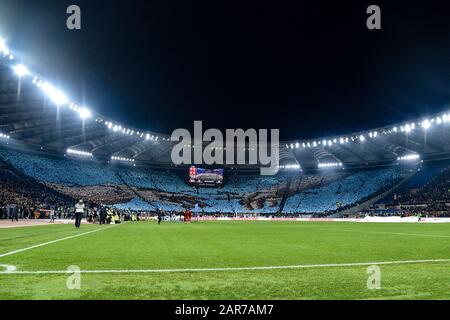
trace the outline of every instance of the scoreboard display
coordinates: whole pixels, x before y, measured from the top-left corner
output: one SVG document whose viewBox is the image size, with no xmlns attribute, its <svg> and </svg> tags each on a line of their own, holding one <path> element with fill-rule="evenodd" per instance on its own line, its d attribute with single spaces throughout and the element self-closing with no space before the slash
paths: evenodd
<svg viewBox="0 0 450 320">
<path fill-rule="evenodd" d="M 192 165 L 189 169 L 189 182 L 193 184 L 209 186 L 217 186 L 222 185 L 223 181 L 223 169 L 210 169 L 200 168 Z"/>
</svg>

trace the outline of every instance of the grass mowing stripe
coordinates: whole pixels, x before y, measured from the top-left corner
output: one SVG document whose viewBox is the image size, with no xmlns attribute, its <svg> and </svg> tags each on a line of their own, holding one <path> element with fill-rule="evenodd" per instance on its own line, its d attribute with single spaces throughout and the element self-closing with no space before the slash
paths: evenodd
<svg viewBox="0 0 450 320">
<path fill-rule="evenodd" d="M 383 265 L 410 264 L 427 263 L 445 263 L 450 262 L 450 259 L 431 259 L 427 260 L 412 260 L 394 261 L 372 262 L 350 263 L 328 264 L 295 265 L 287 266 L 274 266 L 236 267 L 214 268 L 196 268 L 174 269 L 139 269 L 117 270 L 80 270 L 80 273 L 163 273 L 186 272 L 203 272 L 226 271 L 237 271 L 260 270 L 292 269 L 322 268 L 333 267 L 349 267 L 360 266 Z M 25 271 L 10 271 L 6 271 L 0 272 L 0 275 L 7 274 L 13 275 L 16 274 L 59 274 L 74 273 L 74 271 L 60 270 Z"/>
<path fill-rule="evenodd" d="M 25 251 L 40 247 L 51 244 L 66 240 L 73 238 L 78 237 L 96 232 L 112 228 L 113 226 L 108 226 L 110 227 L 101 228 L 82 233 L 54 240 L 46 242 L 36 245 L 16 250 L 2 254 L 0 254 L 0 258 L 7 256 L 8 256 L 19 253 Z"/>
</svg>

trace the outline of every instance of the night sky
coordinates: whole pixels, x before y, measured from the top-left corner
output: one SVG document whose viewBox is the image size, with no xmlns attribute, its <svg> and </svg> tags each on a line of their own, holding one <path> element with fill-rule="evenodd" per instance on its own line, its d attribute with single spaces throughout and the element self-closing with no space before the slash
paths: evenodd
<svg viewBox="0 0 450 320">
<path fill-rule="evenodd" d="M 193 120 L 204 120 L 204 127 L 224 128 L 279 128 L 282 139 L 316 138 L 382 126 L 450 109 L 450 10 L 448 1 L 421 1 L 413 5 L 408 1 L 295 1 L 291 2 L 273 1 L 156 1 L 0 0 L 0 34 L 25 65 L 64 90 L 69 97 L 110 118 L 139 128 L 167 133 L 177 128 L 192 128 Z M 82 13 L 82 31 L 69 31 L 66 27 L 66 7 L 71 4 L 80 5 Z M 382 30 L 373 31 L 366 29 L 366 7 L 377 3 L 382 9 Z"/>
</svg>

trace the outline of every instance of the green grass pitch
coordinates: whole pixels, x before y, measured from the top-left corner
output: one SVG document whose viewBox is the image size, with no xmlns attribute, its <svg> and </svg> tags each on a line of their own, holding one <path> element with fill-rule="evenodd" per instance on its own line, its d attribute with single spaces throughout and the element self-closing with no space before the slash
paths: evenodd
<svg viewBox="0 0 450 320">
<path fill-rule="evenodd" d="M 71 225 L 51 225 L 31 227 L 0 229 L 0 295 L 0 299 L 450 299 L 450 260 L 412 263 L 379 264 L 381 272 L 381 289 L 367 289 L 368 265 L 322 266 L 328 264 L 364 263 L 398 261 L 450 259 L 450 224 L 392 224 L 388 223 L 231 221 L 225 222 L 164 223 L 159 226 L 154 222 L 142 221 L 113 226 L 83 225 L 79 231 Z M 69 290 L 66 285 L 69 274 L 63 273 L 71 264 L 82 268 L 80 290 Z M 4 273 L 5 265 L 14 266 L 20 271 L 58 271 L 62 273 Z M 316 265 L 308 268 L 256 269 L 251 267 L 291 266 Z M 148 272 L 153 269 L 221 269 L 171 272 Z M 63 238 L 67 239 L 22 251 L 17 250 Z M 86 270 L 95 271 L 116 270 L 116 273 L 82 273 Z M 96 229 L 105 230 L 70 237 Z M 130 270 L 148 270 L 144 272 L 135 273 Z M 239 267 L 250 268 L 245 270 L 233 269 Z"/>
</svg>

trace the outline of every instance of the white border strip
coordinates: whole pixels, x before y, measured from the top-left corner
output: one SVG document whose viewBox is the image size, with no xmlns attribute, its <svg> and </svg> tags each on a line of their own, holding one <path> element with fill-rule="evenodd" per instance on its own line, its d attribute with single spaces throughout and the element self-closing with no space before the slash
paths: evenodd
<svg viewBox="0 0 450 320">
<path fill-rule="evenodd" d="M 8 274 L 12 275 L 16 274 L 21 275 L 58 274 L 65 274 L 80 273 L 91 274 L 114 273 L 167 273 L 190 272 L 207 272 L 230 271 L 244 271 L 265 270 L 288 269 L 301 269 L 316 268 L 339 267 L 369 266 L 374 265 L 389 265 L 408 264 L 431 263 L 446 263 L 450 262 L 450 259 L 431 259 L 429 260 L 411 260 L 395 261 L 373 262 L 352 263 L 330 264 L 295 265 L 285 266 L 268 266 L 240 267 L 218 268 L 197 268 L 175 269 L 144 269 L 104 270 L 80 270 L 79 272 L 75 272 L 72 270 L 52 270 L 30 271 L 6 271 L 0 272 L 0 275 Z"/>
<path fill-rule="evenodd" d="M 321 231 L 332 231 L 347 232 L 351 232 L 369 234 L 387 234 L 391 235 L 410 236 L 426 237 L 441 238 L 450 238 L 450 236 L 446 235 L 440 235 L 426 234 L 406 233 L 395 232 L 375 231 L 370 231 L 356 230 L 336 228 L 322 228 Z"/>
<path fill-rule="evenodd" d="M 96 232 L 105 230 L 114 227 L 115 225 L 107 227 L 97 229 L 82 233 L 66 237 L 63 238 L 50 241 L 36 245 L 20 249 L 5 253 L 1 254 L 0 253 L 0 258 L 11 255 L 19 253 L 25 251 L 40 247 L 55 243 L 62 241 L 89 234 Z"/>
</svg>

